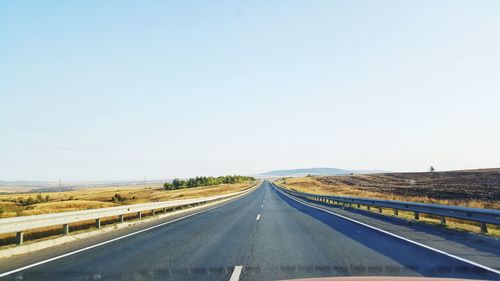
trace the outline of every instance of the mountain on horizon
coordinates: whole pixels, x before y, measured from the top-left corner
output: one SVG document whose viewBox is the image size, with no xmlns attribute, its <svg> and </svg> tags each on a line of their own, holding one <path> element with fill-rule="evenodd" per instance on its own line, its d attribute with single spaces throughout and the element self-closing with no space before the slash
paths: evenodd
<svg viewBox="0 0 500 281">
<path fill-rule="evenodd" d="M 353 173 L 354 174 L 359 174 L 380 173 L 384 173 L 387 171 L 377 170 L 347 170 L 336 168 L 303 168 L 299 169 L 294 169 L 276 170 L 270 171 L 256 175 L 256 176 L 261 177 L 298 177 L 310 175 L 315 175 L 320 176 L 325 175 L 345 175 Z"/>
</svg>

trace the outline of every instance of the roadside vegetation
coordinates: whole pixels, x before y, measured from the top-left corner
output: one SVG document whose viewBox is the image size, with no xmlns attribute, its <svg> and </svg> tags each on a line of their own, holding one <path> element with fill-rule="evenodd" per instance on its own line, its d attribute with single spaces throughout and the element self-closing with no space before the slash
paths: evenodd
<svg viewBox="0 0 500 281">
<path fill-rule="evenodd" d="M 251 178 L 244 180 L 240 177 L 232 177 L 231 179 L 224 177 L 226 182 L 236 182 L 234 183 L 221 183 L 208 186 L 202 186 L 172 190 L 166 190 L 162 184 L 153 184 L 146 186 L 114 186 L 82 189 L 62 192 L 18 193 L 0 194 L 0 218 L 23 216 L 82 210 L 110 207 L 124 205 L 194 198 L 206 197 L 231 193 L 242 191 L 254 186 L 257 182 Z M 43 228 L 24 231 L 24 237 L 26 242 L 36 241 L 62 235 L 60 226 Z M 71 233 L 84 232 L 95 228 L 94 220 L 71 224 L 70 229 Z M 15 242 L 15 233 L 0 234 L 0 247 L 11 247 Z M 110 225 L 117 222 L 118 217 L 108 217 L 101 220 L 101 225 Z M 136 214 L 126 214 L 125 221 L 137 219 Z M 153 216 L 152 212 L 143 212 L 142 217 Z"/>
<path fill-rule="evenodd" d="M 277 181 L 283 187 L 298 191 L 316 194 L 346 196 L 427 203 L 439 204 L 477 208 L 500 209 L 500 169 L 482 169 L 480 170 L 452 171 L 448 172 L 410 173 L 392 173 L 334 176 L 310 176 L 298 178 L 283 178 Z M 447 223 L 448 227 L 478 232 L 479 228 L 475 223 L 448 218 Z M 435 224 L 439 224 L 439 218 L 428 215 L 422 214 L 421 221 Z M 500 236 L 500 226 L 488 226 L 490 234 L 494 236 Z M 400 211 L 398 216 L 413 220 L 413 213 Z M 393 216 L 393 210 L 387 209 L 382 213 Z M 378 212 L 377 208 L 372 208 L 371 211 Z"/>
<path fill-rule="evenodd" d="M 230 184 L 241 183 L 251 181 L 255 181 L 255 178 L 251 177 L 244 176 L 238 175 L 233 176 L 229 175 L 228 176 L 212 177 L 200 177 L 190 178 L 187 180 L 174 179 L 171 183 L 167 182 L 162 186 L 167 190 L 173 190 L 180 189 L 197 187 L 202 186 L 212 186 L 222 184 Z"/>
<path fill-rule="evenodd" d="M 500 169 L 482 169 L 480 170 L 473 170 L 442 172 L 414 173 L 397 173 L 367 174 L 336 176 L 310 176 L 299 178 L 282 178 L 280 182 L 291 188 L 301 191 L 319 194 L 338 195 L 393 200 L 397 200 L 450 205 L 477 208 L 500 209 Z"/>
<path fill-rule="evenodd" d="M 162 184 L 149 184 L 146 186 L 139 186 L 135 185 L 127 186 L 118 186 L 98 187 L 59 192 L 23 193 L 14 193 L 0 194 L 0 218 L 43 214 L 60 212 L 92 209 L 132 204 L 146 203 L 182 199 L 206 197 L 216 195 L 221 195 L 241 191 L 248 188 L 254 184 L 253 178 L 247 178 L 247 180 L 242 180 L 243 177 L 239 176 L 225 182 L 232 181 L 235 183 L 219 183 L 207 186 L 187 187 L 176 189 L 166 189 Z"/>
</svg>

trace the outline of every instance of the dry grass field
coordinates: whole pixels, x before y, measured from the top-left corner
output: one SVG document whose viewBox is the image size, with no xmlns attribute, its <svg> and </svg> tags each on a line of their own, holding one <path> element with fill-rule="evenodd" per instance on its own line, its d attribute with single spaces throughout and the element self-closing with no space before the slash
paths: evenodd
<svg viewBox="0 0 500 281">
<path fill-rule="evenodd" d="M 426 173 L 392 173 L 357 175 L 290 178 L 280 181 L 282 186 L 299 191 L 318 194 L 347 196 L 428 203 L 451 205 L 477 208 L 500 209 L 500 169 L 483 169 L 479 170 L 472 170 Z M 449 219 L 447 225 L 462 229 L 477 232 L 479 228 L 467 222 Z M 496 236 L 500 236 L 500 227 L 490 226 L 490 233 Z M 438 219 L 423 215 L 421 220 L 436 224 Z M 412 218 L 413 214 L 400 212 L 400 216 Z M 389 215 L 393 215 L 392 210 L 384 210 Z"/>
<path fill-rule="evenodd" d="M 500 209 L 500 169 L 484 169 L 480 170 L 472 170 L 426 173 L 394 173 L 336 176 L 293 178 L 286 179 L 286 184 L 298 190 L 311 191 L 315 193 L 395 200 L 399 200 L 482 208 Z"/>
<path fill-rule="evenodd" d="M 241 191 L 253 186 L 256 182 L 247 182 L 245 183 L 216 185 L 175 190 L 164 190 L 161 184 L 144 186 L 133 185 L 129 186 L 115 186 L 92 188 L 60 192 L 24 193 L 12 193 L 0 195 L 1 218 L 22 216 L 91 209 L 122 205 L 164 201 L 180 199 L 195 198 L 226 194 Z M 25 242 L 29 243 L 62 235 L 60 226 L 24 231 Z M 71 233 L 76 233 L 94 229 L 94 221 L 86 221 L 69 225 Z M 0 235 L 0 247 L 11 247 L 15 242 L 15 233 Z M 107 225 L 117 223 L 117 217 L 110 217 L 102 220 L 101 225 Z M 125 215 L 125 220 L 132 220 L 137 219 L 135 214 Z M 27 205 L 19 202 L 26 203 L 30 197 L 33 204 Z M 143 217 L 152 216 L 151 212 L 144 212 Z M 114 196 L 119 193 L 119 197 Z"/>
<path fill-rule="evenodd" d="M 240 191 L 246 189 L 254 183 L 249 183 L 229 184 L 225 184 L 168 191 L 163 189 L 160 184 L 155 185 L 139 186 L 135 185 L 129 186 L 116 186 L 81 189 L 72 191 L 54 192 L 30 193 L 12 193 L 0 195 L 0 218 L 60 212 L 82 210 L 115 206 L 122 205 L 143 203 L 164 201 L 191 198 L 196 198 L 229 193 Z M 114 195 L 118 193 L 120 197 L 113 200 Z M 30 197 L 33 204 L 26 204 Z"/>
</svg>

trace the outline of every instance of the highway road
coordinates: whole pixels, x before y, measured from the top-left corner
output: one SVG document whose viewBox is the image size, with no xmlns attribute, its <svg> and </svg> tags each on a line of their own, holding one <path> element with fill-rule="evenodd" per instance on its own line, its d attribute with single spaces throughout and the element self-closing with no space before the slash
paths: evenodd
<svg viewBox="0 0 500 281">
<path fill-rule="evenodd" d="M 292 278 L 353 275 L 393 275 L 447 277 L 487 279 L 500 279 L 499 275 L 366 227 L 301 204 L 281 194 L 265 181 L 260 188 L 244 197 L 223 206 L 135 235 L 5 276 L 2 280 L 231 280 L 266 280 Z"/>
</svg>

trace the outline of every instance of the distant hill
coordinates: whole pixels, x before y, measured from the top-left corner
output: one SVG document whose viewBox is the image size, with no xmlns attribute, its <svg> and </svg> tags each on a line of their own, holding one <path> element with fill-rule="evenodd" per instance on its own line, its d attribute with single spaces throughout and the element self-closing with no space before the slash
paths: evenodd
<svg viewBox="0 0 500 281">
<path fill-rule="evenodd" d="M 298 169 L 276 170 L 267 172 L 256 175 L 256 176 L 261 177 L 298 177 L 310 175 L 316 175 L 320 176 L 329 175 L 338 175 L 359 174 L 383 173 L 387 171 L 375 170 L 347 170 L 336 168 L 301 168 L 303 169 Z"/>
</svg>

